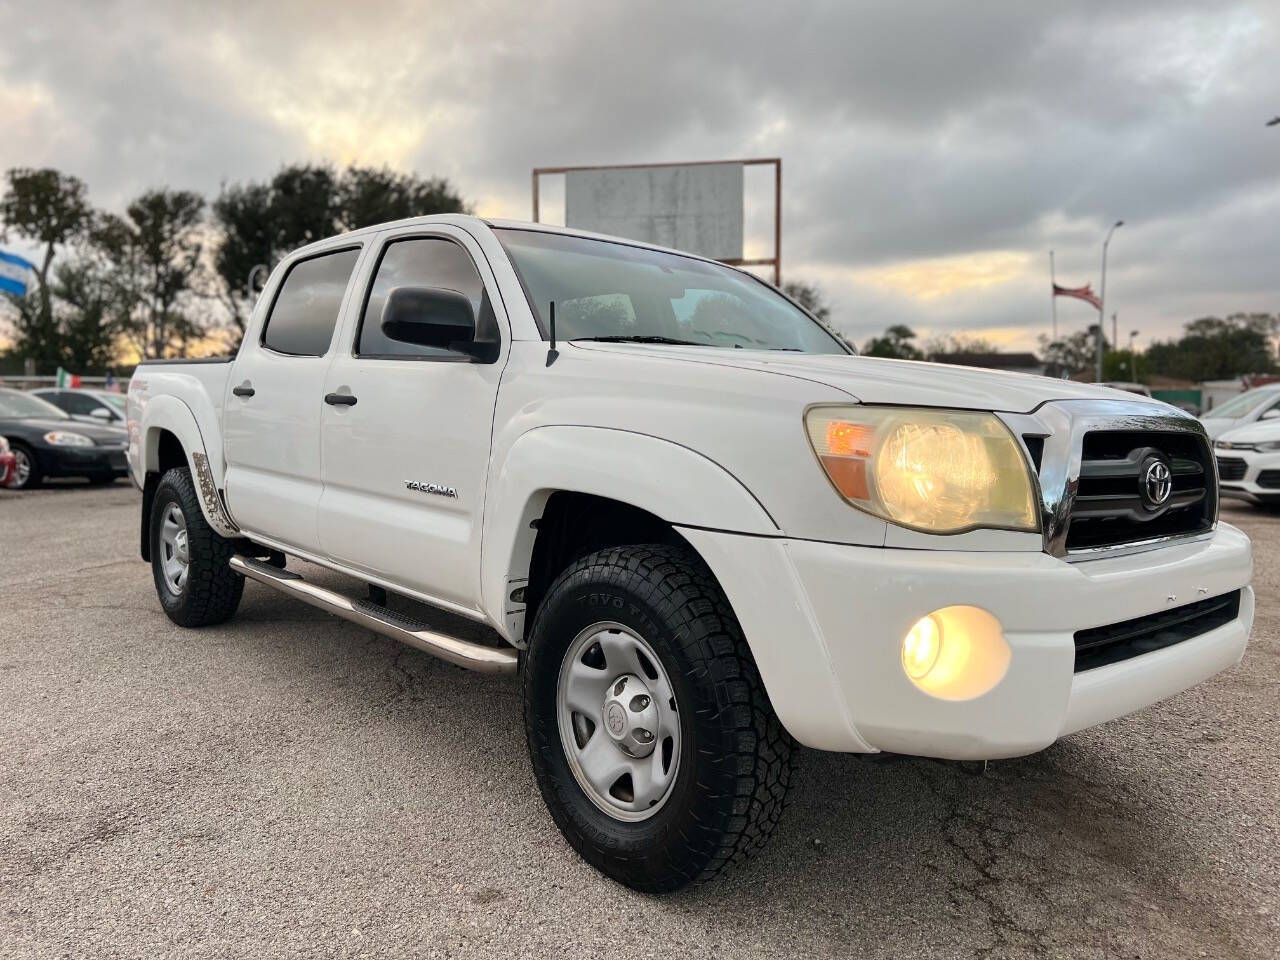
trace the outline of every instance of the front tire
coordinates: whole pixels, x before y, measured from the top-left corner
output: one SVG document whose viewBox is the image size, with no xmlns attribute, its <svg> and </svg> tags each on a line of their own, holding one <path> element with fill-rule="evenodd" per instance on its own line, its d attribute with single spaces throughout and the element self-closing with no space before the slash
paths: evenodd
<svg viewBox="0 0 1280 960">
<path fill-rule="evenodd" d="M 39 487 L 43 480 L 43 475 L 38 457 L 31 448 L 21 442 L 11 442 L 11 448 L 16 460 L 13 476 L 9 485 L 9 489 L 28 490 Z"/>
<path fill-rule="evenodd" d="M 795 770 L 795 744 L 775 716 L 738 623 L 709 570 L 691 550 L 664 544 L 605 549 L 575 562 L 557 578 L 540 605 L 532 629 L 522 679 L 527 737 L 534 773 L 550 813 L 569 842 L 587 861 L 617 881 L 642 892 L 670 891 L 713 876 L 761 848 L 778 823 Z"/>
<path fill-rule="evenodd" d="M 190 474 L 186 468 L 174 468 L 165 473 L 157 486 L 150 515 L 150 553 L 156 590 L 164 611 L 174 623 L 186 627 L 200 627 L 224 622 L 236 612 L 243 591 L 244 578 L 230 569 L 229 560 L 236 551 L 234 542 L 217 534 L 205 520 Z"/>
</svg>

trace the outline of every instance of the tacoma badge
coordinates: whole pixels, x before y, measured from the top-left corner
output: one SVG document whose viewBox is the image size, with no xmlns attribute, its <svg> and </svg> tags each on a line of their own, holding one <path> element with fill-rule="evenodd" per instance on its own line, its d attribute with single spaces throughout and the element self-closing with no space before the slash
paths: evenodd
<svg viewBox="0 0 1280 960">
<path fill-rule="evenodd" d="M 408 479 L 405 483 L 406 488 L 415 491 L 438 495 L 450 498 L 458 498 L 458 493 L 455 487 L 434 483 L 425 483 Z"/>
</svg>

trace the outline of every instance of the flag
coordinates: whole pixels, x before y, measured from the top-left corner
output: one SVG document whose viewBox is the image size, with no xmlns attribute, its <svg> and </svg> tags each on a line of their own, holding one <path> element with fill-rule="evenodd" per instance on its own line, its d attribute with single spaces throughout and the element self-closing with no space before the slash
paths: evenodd
<svg viewBox="0 0 1280 960">
<path fill-rule="evenodd" d="M 1090 304 L 1097 310 L 1102 310 L 1102 304 L 1099 298 L 1092 292 L 1090 284 L 1075 288 L 1066 288 L 1054 283 L 1052 287 L 1054 296 L 1064 296 L 1082 300 Z"/>
<path fill-rule="evenodd" d="M 59 366 L 57 370 L 56 385 L 58 389 L 79 388 L 81 385 L 81 379 L 80 375 L 70 373 Z"/>
<path fill-rule="evenodd" d="M 0 291 L 9 293 L 19 296 L 25 296 L 28 288 L 28 281 L 29 273 L 35 271 L 35 266 L 24 258 L 15 254 L 0 251 Z"/>
</svg>

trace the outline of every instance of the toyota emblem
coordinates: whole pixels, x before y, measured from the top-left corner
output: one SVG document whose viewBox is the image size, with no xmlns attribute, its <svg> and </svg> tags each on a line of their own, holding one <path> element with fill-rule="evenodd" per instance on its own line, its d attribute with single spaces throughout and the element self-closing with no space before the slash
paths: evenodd
<svg viewBox="0 0 1280 960">
<path fill-rule="evenodd" d="M 1145 469 L 1142 480 L 1142 490 L 1143 498 L 1150 507 L 1155 508 L 1164 506 L 1170 498 L 1172 491 L 1172 474 L 1169 466 L 1164 460 L 1156 459 L 1149 462 Z"/>
</svg>

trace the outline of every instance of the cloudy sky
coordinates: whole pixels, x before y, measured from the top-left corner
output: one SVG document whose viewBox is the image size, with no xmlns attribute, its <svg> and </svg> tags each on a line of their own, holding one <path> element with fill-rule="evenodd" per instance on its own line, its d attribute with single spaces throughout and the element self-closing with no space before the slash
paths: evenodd
<svg viewBox="0 0 1280 960">
<path fill-rule="evenodd" d="M 836 321 L 859 341 L 890 323 L 907 322 L 923 334 L 980 333 L 1013 348 L 1029 348 L 1049 326 L 1048 250 L 1056 249 L 1060 283 L 1097 285 L 1101 239 L 1113 220 L 1127 221 L 1110 246 L 1108 304 L 1145 344 L 1197 316 L 1244 310 L 1280 311 L 1280 127 L 1263 126 L 1280 108 L 1280 3 L 1252 2 L 904 2 L 759 3 L 467 2 L 62 2 L 0 0 L 0 167 L 50 165 L 82 177 L 98 205 L 116 207 L 153 184 L 215 193 L 223 182 L 266 177 L 282 164 L 305 159 L 377 164 L 451 177 L 482 215 L 529 218 L 529 169 L 542 165 L 689 160 L 778 155 L 784 159 L 784 278 L 817 281 L 834 304 Z M 768 181 L 748 177 L 750 253 L 767 254 Z M 1085 303 L 1061 300 L 1058 313 L 1063 330 L 1081 329 L 1094 315 Z"/>
</svg>

